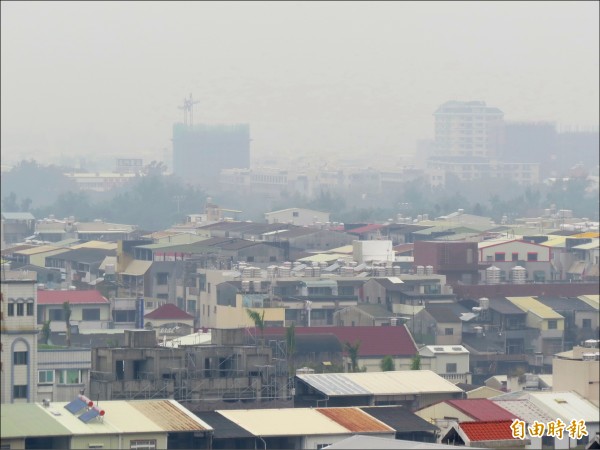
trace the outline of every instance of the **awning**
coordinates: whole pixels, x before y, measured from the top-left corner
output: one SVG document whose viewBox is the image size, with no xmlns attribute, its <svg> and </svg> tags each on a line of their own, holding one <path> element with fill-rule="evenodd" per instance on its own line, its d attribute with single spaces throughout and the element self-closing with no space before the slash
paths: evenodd
<svg viewBox="0 0 600 450">
<path fill-rule="evenodd" d="M 140 276 L 145 274 L 152 265 L 152 261 L 138 260 L 133 260 L 122 273 L 122 275 L 135 276 Z"/>
</svg>

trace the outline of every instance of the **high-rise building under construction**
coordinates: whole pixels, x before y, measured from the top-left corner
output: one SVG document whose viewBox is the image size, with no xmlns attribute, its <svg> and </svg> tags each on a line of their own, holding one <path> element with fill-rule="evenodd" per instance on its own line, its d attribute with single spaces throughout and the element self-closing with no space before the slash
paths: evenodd
<svg viewBox="0 0 600 450">
<path fill-rule="evenodd" d="M 205 187 L 214 186 L 217 181 L 221 170 L 231 168 L 249 168 L 250 162 L 250 133 L 248 124 L 216 125 L 176 123 L 173 127 L 173 172 L 185 181 Z"/>
</svg>

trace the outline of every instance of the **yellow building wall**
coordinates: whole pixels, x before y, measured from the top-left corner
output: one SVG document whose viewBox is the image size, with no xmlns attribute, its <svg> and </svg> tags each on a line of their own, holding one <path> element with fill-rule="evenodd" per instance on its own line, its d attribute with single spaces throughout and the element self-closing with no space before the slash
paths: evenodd
<svg viewBox="0 0 600 450">
<path fill-rule="evenodd" d="M 255 325 L 248 315 L 246 311 L 247 308 L 239 307 L 225 306 L 215 305 L 216 310 L 211 311 L 215 324 L 215 328 L 222 328 L 229 329 L 233 328 L 254 327 Z M 279 321 L 283 323 L 285 319 L 285 308 L 252 308 L 251 310 L 255 311 L 262 315 L 263 311 L 265 312 L 264 319 L 265 322 L 274 321 Z"/>
<path fill-rule="evenodd" d="M 549 326 L 548 325 L 549 320 L 556 320 L 557 322 L 557 328 L 553 330 L 557 330 L 560 331 L 564 330 L 564 319 L 545 319 L 541 321 L 541 329 L 544 330 L 550 330 Z"/>
</svg>

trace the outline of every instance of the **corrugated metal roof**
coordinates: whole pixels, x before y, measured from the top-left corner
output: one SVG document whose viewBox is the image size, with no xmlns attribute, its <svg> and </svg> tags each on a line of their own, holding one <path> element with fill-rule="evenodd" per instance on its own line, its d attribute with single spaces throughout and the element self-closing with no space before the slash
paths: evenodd
<svg viewBox="0 0 600 450">
<path fill-rule="evenodd" d="M 415 370 L 413 371 L 398 371 L 363 373 L 312 374 L 297 375 L 297 377 L 317 390 L 329 396 L 387 395 L 406 395 L 436 393 L 443 393 L 464 392 L 459 388 L 430 370 Z"/>
<path fill-rule="evenodd" d="M 347 259 L 350 257 L 346 254 L 337 254 L 331 253 L 327 254 L 321 253 L 298 259 L 298 261 L 304 262 L 334 262 L 340 259 Z"/>
<path fill-rule="evenodd" d="M 451 445 L 405 440 L 383 438 L 371 436 L 355 435 L 354 436 L 344 439 L 326 447 L 324 449 L 341 450 L 350 450 L 354 449 L 358 450 L 373 449 L 383 450 L 401 449 L 456 449 L 456 447 Z M 468 447 L 475 450 L 481 447 Z"/>
<path fill-rule="evenodd" d="M 2 439 L 19 438 L 31 436 L 67 436 L 71 435 L 70 430 L 59 423 L 46 413 L 38 404 L 32 403 L 4 403 L 0 409 L 0 426 Z"/>
<path fill-rule="evenodd" d="M 577 297 L 596 309 L 597 310 L 599 309 L 600 301 L 600 295 L 585 295 Z"/>
<path fill-rule="evenodd" d="M 35 218 L 32 213 L 28 212 L 4 212 L 1 214 L 3 219 L 8 220 L 35 220 Z"/>
<path fill-rule="evenodd" d="M 51 245 L 41 245 L 43 246 L 38 246 L 14 252 L 15 254 L 24 255 L 33 255 L 41 253 L 58 250 L 68 251 L 68 249 L 62 249 L 58 247 Z"/>
<path fill-rule="evenodd" d="M 397 432 L 416 432 L 420 431 L 431 432 L 439 431 L 439 428 L 410 411 L 404 407 L 400 406 L 375 406 L 371 407 L 361 407 L 362 410 L 391 427 Z"/>
<path fill-rule="evenodd" d="M 254 435 L 217 412 L 215 411 L 206 411 L 195 413 L 199 418 L 209 424 L 214 428 L 213 438 L 218 439 L 252 438 L 255 436 Z"/>
<path fill-rule="evenodd" d="M 482 398 L 478 398 L 476 399 L 458 399 L 446 400 L 446 403 L 461 411 L 476 420 L 481 421 L 493 421 L 512 420 L 520 417 L 517 417 L 511 412 L 505 409 L 488 399 Z"/>
<path fill-rule="evenodd" d="M 107 265 L 113 265 L 116 270 L 117 261 L 117 257 L 115 256 L 106 256 L 102 263 L 100 264 L 99 269 L 100 270 L 105 271 Z"/>
<path fill-rule="evenodd" d="M 322 414 L 338 423 L 352 432 L 357 433 L 369 433 L 394 432 L 395 430 L 382 422 L 356 407 L 340 408 L 317 408 L 316 410 Z"/>
<path fill-rule="evenodd" d="M 600 419 L 600 414 L 599 409 L 590 402 L 574 392 L 549 392 L 529 392 L 529 399 L 535 404 L 553 416 L 558 417 L 567 423 L 574 419 L 579 420 L 583 420 L 589 423 L 599 423 Z"/>
<path fill-rule="evenodd" d="M 161 427 L 163 431 L 171 432 L 194 431 L 203 431 L 212 430 L 212 427 L 186 409 L 177 402 L 173 400 L 152 400 L 148 401 L 131 401 L 130 406 L 138 410 L 150 420 L 156 423 Z"/>
<path fill-rule="evenodd" d="M 521 309 L 526 312 L 531 312 L 543 319 L 564 319 L 564 317 L 553 310 L 536 299 L 532 297 L 507 297 L 507 299 Z"/>
<path fill-rule="evenodd" d="M 349 430 L 331 419 L 320 413 L 316 409 L 304 408 L 288 408 L 286 409 L 265 409 L 243 410 L 217 410 L 220 414 L 256 436 L 289 436 L 350 434 Z"/>
<path fill-rule="evenodd" d="M 113 242 L 97 241 L 90 241 L 79 244 L 74 245 L 70 248 L 75 249 L 94 249 L 115 250 L 118 248 L 118 244 Z"/>
<path fill-rule="evenodd" d="M 600 247 L 600 243 L 596 238 L 595 240 L 589 243 L 577 245 L 571 248 L 575 249 L 584 250 L 589 250 L 596 249 Z"/>
<path fill-rule="evenodd" d="M 492 401 L 506 410 L 511 412 L 521 419 L 530 424 L 537 420 L 537 421 L 546 423 L 557 419 L 541 408 L 537 406 L 527 399 L 511 399 L 501 400 L 493 399 Z"/>
</svg>

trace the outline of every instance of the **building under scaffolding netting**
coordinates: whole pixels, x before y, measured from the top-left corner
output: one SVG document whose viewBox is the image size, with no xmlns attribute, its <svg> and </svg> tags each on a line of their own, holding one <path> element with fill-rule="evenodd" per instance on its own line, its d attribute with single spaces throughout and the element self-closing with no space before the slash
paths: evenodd
<svg viewBox="0 0 600 450">
<path fill-rule="evenodd" d="M 103 400 L 172 398 L 186 405 L 189 409 L 197 411 L 220 409 L 289 406 L 293 404 L 285 341 L 254 339 L 247 336 L 244 329 L 234 330 L 213 330 L 212 343 L 208 345 L 181 346 L 176 348 L 157 346 L 154 330 L 126 330 L 125 348 L 96 348 L 92 350 L 92 370 L 90 374 L 90 398 Z"/>
<path fill-rule="evenodd" d="M 173 125 L 173 165 L 174 173 L 186 181 L 205 186 L 214 186 L 222 169 L 241 168 L 249 168 L 250 162 L 250 130 L 248 124 L 217 125 L 199 124 L 186 124 L 178 123 Z"/>
</svg>

